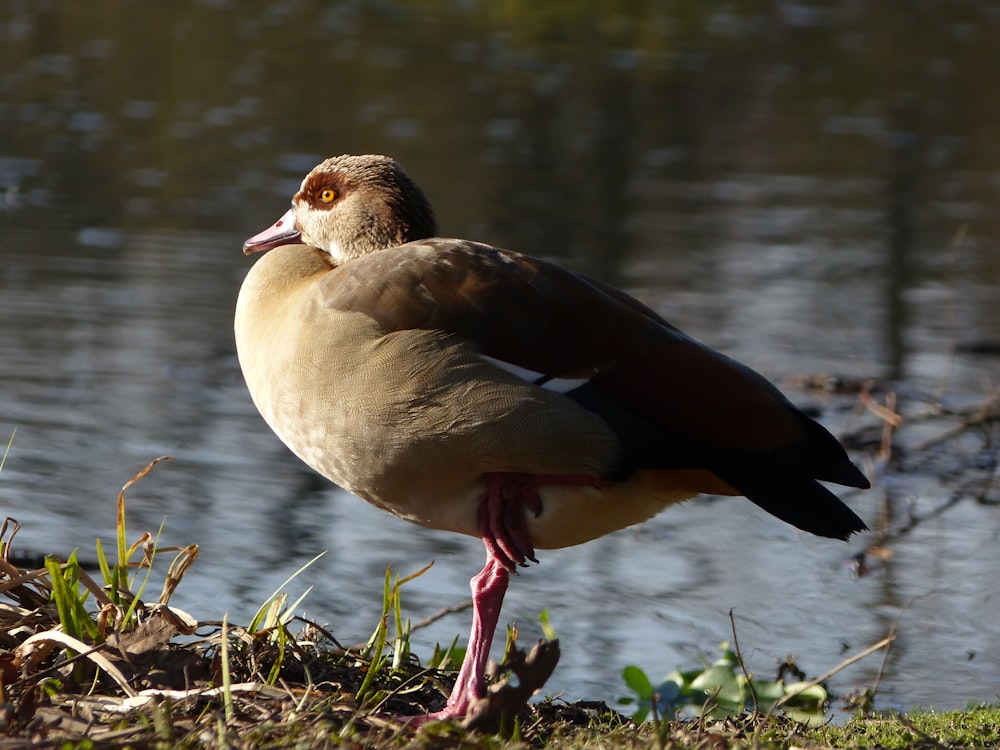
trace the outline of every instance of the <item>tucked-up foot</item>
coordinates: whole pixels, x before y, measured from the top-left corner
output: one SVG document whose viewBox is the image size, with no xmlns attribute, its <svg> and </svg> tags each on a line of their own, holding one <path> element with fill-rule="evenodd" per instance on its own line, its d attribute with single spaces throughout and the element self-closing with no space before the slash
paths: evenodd
<svg viewBox="0 0 1000 750">
<path fill-rule="evenodd" d="M 485 488 L 479 507 L 480 530 L 488 555 L 496 559 L 508 570 L 513 571 L 518 566 L 527 566 L 527 561 L 538 562 L 525 523 L 527 511 L 536 516 L 541 512 L 541 500 L 538 494 L 536 478 L 526 474 L 504 473 L 491 473 L 484 476 Z"/>
</svg>

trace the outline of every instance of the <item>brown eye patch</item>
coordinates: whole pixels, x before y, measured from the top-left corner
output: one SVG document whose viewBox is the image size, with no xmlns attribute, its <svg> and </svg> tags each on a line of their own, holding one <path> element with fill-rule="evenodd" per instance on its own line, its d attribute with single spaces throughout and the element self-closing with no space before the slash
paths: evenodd
<svg viewBox="0 0 1000 750">
<path fill-rule="evenodd" d="M 346 187 L 340 175 L 335 173 L 326 173 L 320 172 L 310 176 L 295 197 L 295 200 L 306 200 L 313 208 L 322 209 L 329 209 L 344 196 Z"/>
</svg>

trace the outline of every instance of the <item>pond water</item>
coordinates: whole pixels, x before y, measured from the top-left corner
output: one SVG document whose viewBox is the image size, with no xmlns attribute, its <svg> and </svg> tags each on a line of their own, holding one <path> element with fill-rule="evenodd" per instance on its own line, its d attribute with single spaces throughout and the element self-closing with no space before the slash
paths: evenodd
<svg viewBox="0 0 1000 750">
<path fill-rule="evenodd" d="M 434 559 L 436 567 L 404 589 L 404 607 L 415 621 L 462 601 L 483 558 L 479 542 L 406 525 L 327 484 L 293 458 L 258 418 L 242 383 L 231 334 L 234 299 L 248 266 L 240 242 L 278 218 L 303 173 L 327 155 L 379 151 L 395 155 L 430 194 L 445 232 L 544 256 L 603 278 L 639 297 L 688 333 L 766 373 L 837 433 L 861 436 L 855 454 L 877 486 L 845 497 L 874 528 L 883 522 L 890 539 L 859 577 L 852 562 L 873 537 L 842 544 L 801 535 L 742 500 L 706 498 L 580 548 L 542 553 L 541 562 L 513 581 L 503 615 L 531 639 L 543 608 L 563 640 L 563 660 L 548 687 L 571 698 L 614 700 L 626 692 L 619 671 L 634 662 L 656 677 L 678 666 L 690 668 L 730 636 L 730 608 L 750 668 L 769 676 L 787 653 L 814 676 L 897 628 L 875 705 L 951 707 L 1000 695 L 1000 491 L 991 484 L 997 458 L 997 420 L 934 443 L 961 419 L 946 414 L 985 402 L 1000 377 L 1000 99 L 995 94 L 1000 5 L 780 2 L 605 4 L 508 2 L 196 2 L 179 6 L 11 1 L 0 6 L 0 270 L 0 439 L 18 430 L 0 476 L 2 511 L 22 522 L 18 548 L 92 557 L 95 537 L 112 540 L 118 488 L 156 455 L 173 456 L 128 492 L 131 532 L 163 527 L 165 544 L 200 544 L 201 557 L 173 601 L 202 619 L 246 620 L 269 593 L 314 554 L 328 551 L 290 590 L 314 587 L 302 607 L 347 643 L 365 639 L 377 621 L 385 567 L 406 575 Z M 880 421 L 853 396 L 800 388 L 802 375 L 873 378 L 906 415 L 890 464 L 874 457 Z M 417 654 L 468 630 L 467 613 L 447 617 L 415 635 Z M 830 686 L 839 693 L 871 686 L 882 664 L 876 655 L 836 675 Z"/>
</svg>

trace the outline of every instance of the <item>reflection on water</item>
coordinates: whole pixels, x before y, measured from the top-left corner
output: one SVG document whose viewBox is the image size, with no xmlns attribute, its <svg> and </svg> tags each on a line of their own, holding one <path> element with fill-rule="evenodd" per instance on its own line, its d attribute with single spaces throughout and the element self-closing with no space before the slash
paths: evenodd
<svg viewBox="0 0 1000 750">
<path fill-rule="evenodd" d="M 275 219 L 305 171 L 332 153 L 377 151 L 395 154 L 430 193 L 446 231 L 557 259 L 629 289 L 687 331 L 777 378 L 808 371 L 907 379 L 906 393 L 942 392 L 948 404 L 982 399 L 998 378 L 999 270 L 1000 104 L 991 75 L 1000 34 L 1000 11 L 991 4 L 900 6 L 874 2 L 729 4 L 656 3 L 626 13 L 595 4 L 479 3 L 238 3 L 215 0 L 190 7 L 8 3 L 0 11 L 0 315 L 4 325 L 0 426 L 19 429 L 0 481 L 5 511 L 25 524 L 17 542 L 41 550 L 91 549 L 95 536 L 111 537 L 116 489 L 156 454 L 175 456 L 129 492 L 131 528 L 156 529 L 165 515 L 169 543 L 200 543 L 204 557 L 180 589 L 181 603 L 206 618 L 230 609 L 244 619 L 292 571 L 322 548 L 307 605 L 346 640 L 362 639 L 374 624 L 385 564 L 407 573 L 435 558 L 437 567 L 409 587 L 408 608 L 416 619 L 462 599 L 481 559 L 479 544 L 390 519 L 310 475 L 271 435 L 252 409 L 235 361 L 231 330 L 233 300 L 248 265 L 239 243 Z M 760 673 L 791 651 L 815 674 L 878 638 L 898 617 L 900 637 L 883 684 L 886 704 L 947 706 L 996 696 L 1000 637 L 995 600 L 983 586 L 997 566 L 996 509 L 962 501 L 908 537 L 870 577 L 853 580 L 844 561 L 860 547 L 798 536 L 744 502 L 705 500 L 581 548 L 548 553 L 513 585 L 505 614 L 525 630 L 544 607 L 564 639 L 564 661 L 551 684 L 573 697 L 613 699 L 623 692 L 616 674 L 626 662 L 665 672 L 729 637 L 727 611 L 735 606 L 741 641 Z M 919 515 L 956 492 L 932 479 L 944 469 L 913 466 L 912 476 L 886 478 Z M 850 401 L 791 392 L 837 430 L 869 421 Z M 839 689 L 869 685 L 878 665 L 864 664 L 838 677 Z M 421 636 L 425 643 L 466 631 L 465 619 L 453 617 Z M 878 491 L 849 498 L 870 522 L 878 514 Z"/>
</svg>

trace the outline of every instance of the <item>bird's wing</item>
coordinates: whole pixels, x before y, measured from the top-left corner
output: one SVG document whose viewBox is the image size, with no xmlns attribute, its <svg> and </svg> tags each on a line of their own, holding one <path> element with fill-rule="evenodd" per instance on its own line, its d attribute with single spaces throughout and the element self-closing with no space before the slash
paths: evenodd
<svg viewBox="0 0 1000 750">
<path fill-rule="evenodd" d="M 756 372 L 684 335 L 647 307 L 616 289 L 541 260 L 463 240 L 431 239 L 373 253 L 336 268 L 324 282 L 323 302 L 333 308 L 365 313 L 386 332 L 413 329 L 437 330 L 473 342 L 484 357 L 542 387 L 556 389 L 607 420 L 623 445 L 623 474 L 636 470 L 708 469 L 737 491 L 783 519 L 813 532 L 798 497 L 828 492 L 814 481 L 820 479 L 863 488 L 869 484 L 832 435 L 793 406 L 777 389 Z M 850 516 L 838 523 L 835 536 L 864 526 L 846 507 Z"/>
</svg>

